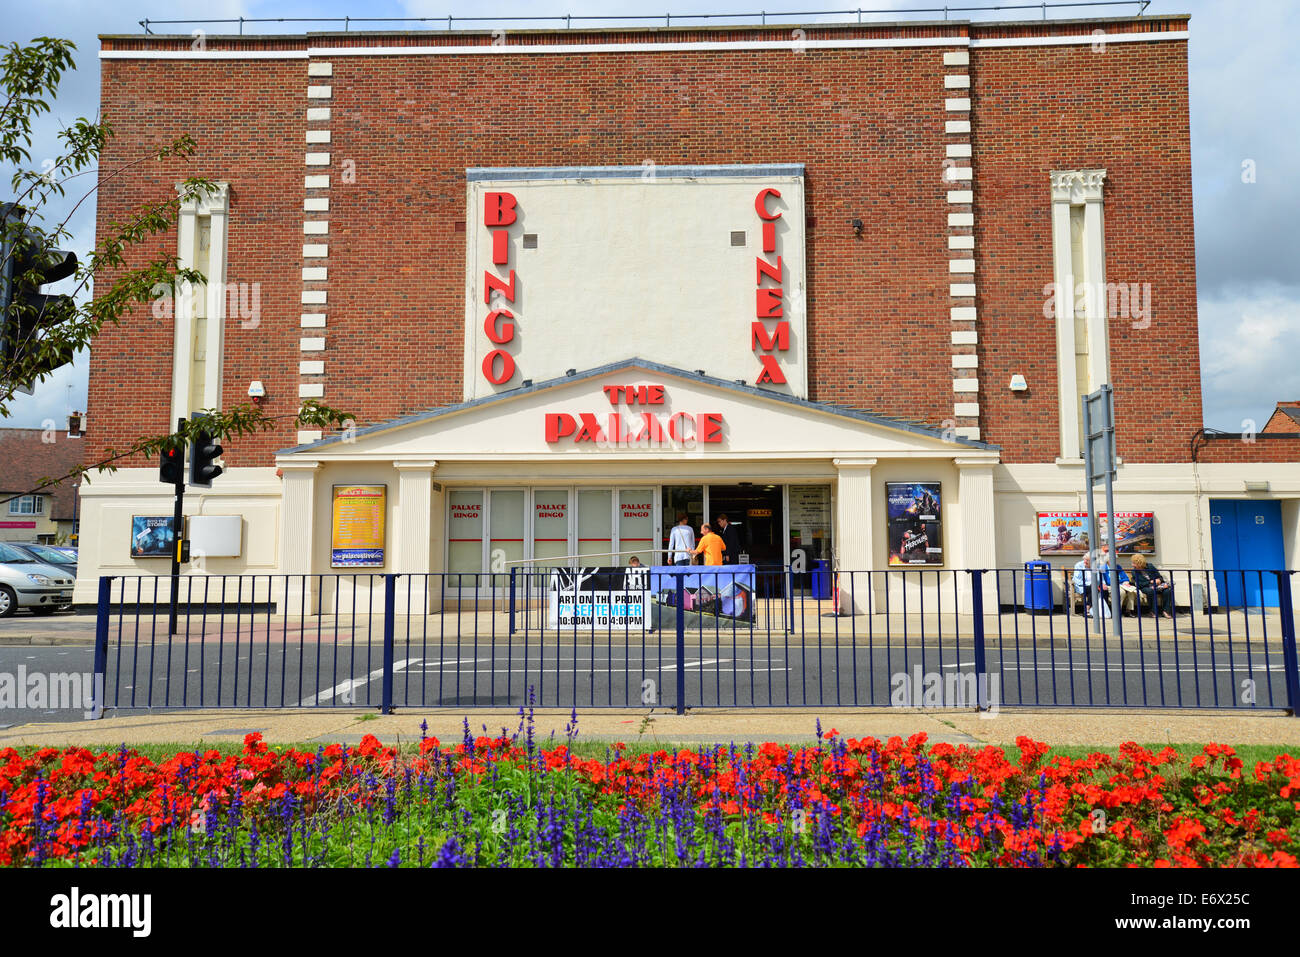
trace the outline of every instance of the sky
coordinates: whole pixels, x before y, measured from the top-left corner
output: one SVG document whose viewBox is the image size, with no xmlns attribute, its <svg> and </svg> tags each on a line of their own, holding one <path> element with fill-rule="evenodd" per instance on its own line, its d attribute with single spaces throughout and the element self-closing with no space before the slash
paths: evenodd
<svg viewBox="0 0 1300 957">
<path fill-rule="evenodd" d="M 1300 68 L 1294 55 L 1294 37 L 1300 33 L 1300 2 L 1294 0 L 1153 0 L 1146 15 L 1191 13 L 1189 50 L 1192 163 L 1204 425 L 1230 432 L 1262 427 L 1278 400 L 1300 400 L 1300 365 L 1293 350 L 1300 341 L 1300 275 L 1291 224 L 1300 210 L 1300 181 L 1292 161 L 1300 123 Z M 58 125 L 98 112 L 98 34 L 140 32 L 139 19 L 372 16 L 376 17 L 533 16 L 554 10 L 575 15 L 644 13 L 651 5 L 623 0 L 566 0 L 553 6 L 533 0 L 507 0 L 481 5 L 460 0 L 370 0 L 365 4 L 339 0 L 126 0 L 122 4 L 91 0 L 0 0 L 0 43 L 27 42 L 35 36 L 59 36 L 76 42 L 78 70 L 65 76 L 52 112 L 35 125 L 34 160 L 55 149 Z M 11 405 L 8 427 L 41 427 L 47 419 L 61 424 L 69 411 L 85 409 L 87 364 L 84 355 Z M 765 6 L 755 0 L 680 0 L 665 7 L 675 14 L 749 12 Z M 87 252 L 94 244 L 94 207 L 88 201 L 70 219 L 74 249 Z M 822 10 L 849 6 L 825 0 L 783 0 L 781 10 Z M 331 28 L 328 24 L 249 25 L 246 32 L 290 32 Z M 921 0 L 853 0 L 874 9 L 928 6 Z M 155 32 L 189 32 L 194 26 L 155 26 Z M 1160 321 L 1159 291 L 1152 290 L 1153 321 Z M 237 32 L 238 25 L 208 26 L 208 32 Z M 1098 13 L 1137 12 L 1133 7 L 1103 7 Z M 417 29 L 415 23 L 369 26 Z M 952 7 L 977 4 L 978 0 L 953 0 Z M 1088 9 L 1055 14 L 1088 16 Z M 10 171 L 0 169 L 7 193 Z"/>
</svg>

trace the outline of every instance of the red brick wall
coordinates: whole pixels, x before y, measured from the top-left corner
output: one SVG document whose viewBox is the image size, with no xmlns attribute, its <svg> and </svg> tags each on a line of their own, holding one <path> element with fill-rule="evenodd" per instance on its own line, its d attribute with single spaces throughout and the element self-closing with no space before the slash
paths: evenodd
<svg viewBox="0 0 1300 957">
<path fill-rule="evenodd" d="M 326 403 L 354 412 L 361 425 L 459 400 L 461 394 L 465 203 L 465 167 L 803 162 L 807 165 L 809 397 L 939 426 L 953 409 L 945 194 L 943 97 L 942 47 L 892 49 L 460 56 L 333 56 L 333 89 L 330 146 L 331 190 L 329 249 L 329 297 L 324 376 Z M 1184 42 L 1116 44 L 1095 55 L 1086 46 L 971 51 L 982 438 L 1002 445 L 1005 462 L 1049 461 L 1056 456 L 1055 342 L 1050 324 L 1041 318 L 1042 286 L 1051 279 L 1049 169 L 1106 166 L 1107 278 L 1152 282 L 1156 321 L 1144 333 L 1111 326 L 1123 456 L 1135 461 L 1185 461 L 1187 440 L 1200 423 Z M 228 282 L 261 282 L 262 319 L 253 331 L 227 319 L 224 402 L 243 403 L 249 379 L 265 382 L 271 414 L 291 415 L 297 405 L 300 306 L 303 182 L 305 167 L 306 60 L 105 61 L 102 68 L 103 112 L 118 130 L 100 168 L 108 172 L 180 131 L 197 137 L 201 153 L 191 164 L 157 164 L 104 183 L 99 205 L 100 227 L 150 198 L 168 196 L 186 171 L 232 183 Z M 168 425 L 171 327 L 141 308 L 130 321 L 101 335 L 91 358 L 89 455 Z M 564 42 L 752 38 L 789 40 L 789 31 L 740 31 L 561 34 Z M 273 432 L 227 444 L 231 465 L 270 465 L 272 451 L 295 443 L 295 428 L 287 422 Z M 809 30 L 807 35 L 965 34 L 953 27 Z M 1013 371 L 1030 379 L 1027 395 L 1004 390 Z M 445 42 L 419 35 L 338 42 Z M 171 43 L 138 38 L 104 41 L 107 48 Z M 355 161 L 356 183 L 340 182 L 340 163 Z M 864 220 L 863 240 L 853 239 L 852 218 Z M 174 233 L 152 247 L 173 254 Z"/>
<path fill-rule="evenodd" d="M 1002 446 L 1004 462 L 1051 461 L 1060 454 L 1055 323 L 1043 317 L 1044 286 L 1053 282 L 1049 171 L 1056 169 L 1106 168 L 1103 202 L 1106 281 L 1151 284 L 1152 319 L 1148 328 L 1135 328 L 1133 319 L 1113 318 L 1109 323 L 1111 375 L 1116 394 L 1117 452 L 1128 461 L 1146 463 L 1187 461 L 1190 436 L 1202 426 L 1185 41 L 1107 44 L 1100 52 L 1089 46 L 975 48 L 971 57 L 976 220 L 976 275 L 979 286 L 982 438 Z M 1015 372 L 1026 376 L 1028 392 L 1012 392 L 1006 387 Z"/>
<path fill-rule="evenodd" d="M 117 132 L 102 154 L 98 217 L 99 239 L 107 235 L 108 223 L 125 221 L 132 210 L 176 196 L 175 185 L 189 175 L 231 182 L 227 283 L 261 283 L 261 316 L 255 328 L 245 329 L 238 315 L 226 319 L 223 408 L 246 402 L 248 382 L 259 378 L 267 385 L 267 414 L 292 416 L 297 410 L 306 68 L 302 60 L 162 61 L 102 60 L 102 114 Z M 110 449 L 123 449 L 138 437 L 169 432 L 173 320 L 155 318 L 149 305 L 142 305 L 97 337 L 91 353 L 86 461 L 97 461 Z M 295 443 L 296 430 L 289 425 L 230 443 L 224 459 L 231 465 L 270 465 L 272 451 Z M 200 143 L 195 158 L 146 163 L 108 181 L 106 175 L 187 132 Z M 176 255 L 175 229 L 137 248 L 140 255 Z M 125 465 L 155 464 L 135 459 Z"/>
<path fill-rule="evenodd" d="M 1198 441 L 1196 445 L 1195 461 L 1205 463 L 1271 463 L 1300 461 L 1300 433 L 1291 434 L 1275 433 L 1266 435 L 1261 433 L 1251 442 L 1244 441 L 1238 436 L 1218 436 Z"/>
</svg>

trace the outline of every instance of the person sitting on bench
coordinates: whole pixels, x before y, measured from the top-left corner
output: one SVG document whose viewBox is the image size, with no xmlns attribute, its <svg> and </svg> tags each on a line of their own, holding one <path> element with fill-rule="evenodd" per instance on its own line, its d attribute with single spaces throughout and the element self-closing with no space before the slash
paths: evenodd
<svg viewBox="0 0 1300 957">
<path fill-rule="evenodd" d="M 1138 591 L 1148 599 L 1154 617 L 1158 614 L 1168 618 L 1173 618 L 1173 588 L 1159 569 L 1148 562 L 1144 555 L 1138 554 L 1133 557 L 1133 579 Z"/>
<path fill-rule="evenodd" d="M 1093 583 L 1093 574 L 1091 566 L 1091 551 L 1084 554 L 1083 558 L 1075 564 L 1072 584 L 1076 599 L 1076 603 L 1081 600 L 1084 616 L 1090 618 L 1091 614 Z"/>
</svg>

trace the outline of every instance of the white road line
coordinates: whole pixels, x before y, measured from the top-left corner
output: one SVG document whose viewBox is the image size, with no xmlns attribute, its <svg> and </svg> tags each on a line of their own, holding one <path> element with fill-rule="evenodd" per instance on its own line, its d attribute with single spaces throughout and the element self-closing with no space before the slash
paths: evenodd
<svg viewBox="0 0 1300 957">
<path fill-rule="evenodd" d="M 384 675 L 384 668 L 371 671 L 367 677 L 350 679 L 331 688 L 298 702 L 298 707 L 306 707 L 326 702 L 339 695 L 359 687 L 363 687 Z M 410 666 L 420 663 L 423 659 L 404 659 L 394 664 L 394 673 L 404 671 Z"/>
</svg>

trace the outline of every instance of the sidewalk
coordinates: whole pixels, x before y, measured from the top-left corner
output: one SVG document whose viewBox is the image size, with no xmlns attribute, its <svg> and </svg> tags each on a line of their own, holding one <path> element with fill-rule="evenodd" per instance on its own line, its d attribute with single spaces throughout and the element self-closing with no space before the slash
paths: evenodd
<svg viewBox="0 0 1300 957">
<path fill-rule="evenodd" d="M 1054 745 L 1089 745 L 1112 748 L 1130 740 L 1145 744 L 1183 743 L 1276 744 L 1294 752 L 1300 749 L 1300 720 L 1280 713 L 1238 714 L 1180 711 L 1013 710 L 983 718 L 971 711 L 920 711 L 908 709 L 826 709 L 817 712 L 804 710 L 711 709 L 683 716 L 643 710 L 588 710 L 579 712 L 579 740 L 700 744 L 774 741 L 788 743 L 812 741 L 818 718 L 824 731 L 834 728 L 844 737 L 905 737 L 924 731 L 931 743 L 1011 745 L 1020 734 Z M 160 713 L 107 718 L 97 721 L 26 724 L 0 730 L 0 748 L 26 746 L 182 744 L 240 741 L 245 734 L 257 731 L 271 744 L 356 744 L 369 733 L 388 745 L 419 740 L 421 721 L 427 721 L 428 733 L 447 743 L 460 740 L 466 716 L 475 735 L 513 732 L 520 722 L 517 710 L 412 710 L 386 716 L 363 710 L 277 710 L 272 709 Z M 564 739 L 571 712 L 540 708 L 534 715 L 537 739 Z M 647 714 L 652 720 L 642 732 Z"/>
</svg>

